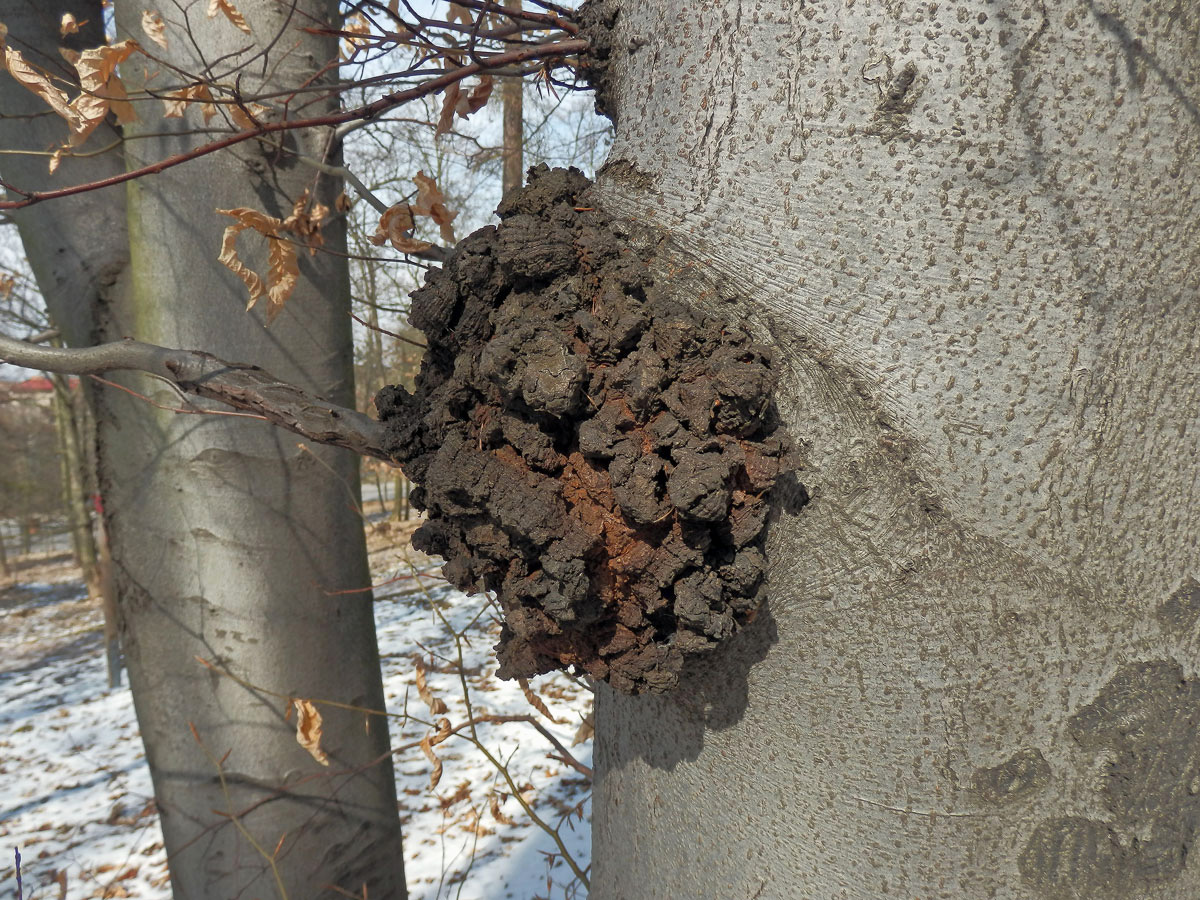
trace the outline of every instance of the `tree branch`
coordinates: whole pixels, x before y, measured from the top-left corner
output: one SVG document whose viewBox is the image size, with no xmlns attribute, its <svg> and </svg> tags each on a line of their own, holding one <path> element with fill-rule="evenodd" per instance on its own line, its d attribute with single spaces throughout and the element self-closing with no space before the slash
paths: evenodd
<svg viewBox="0 0 1200 900">
<path fill-rule="evenodd" d="M 163 379 L 186 393 L 259 415 L 272 423 L 315 442 L 346 448 L 358 454 L 393 462 L 382 446 L 383 428 L 378 422 L 355 410 L 329 403 L 278 379 L 256 366 L 227 362 L 202 351 L 175 350 L 132 340 L 111 343 L 85 348 L 59 348 L 38 346 L 0 334 L 0 362 L 65 374 L 87 375 L 116 370 L 141 371 Z"/>
<path fill-rule="evenodd" d="M 370 103 L 348 110 L 318 117 L 259 124 L 256 128 L 249 129 L 169 157 L 148 165 L 97 181 L 48 191 L 27 191 L 13 185 L 3 185 L 11 192 L 21 196 L 19 200 L 0 200 L 0 210 L 24 208 L 43 201 L 104 188 L 160 172 L 191 160 L 249 140 L 273 133 L 311 127 L 337 126 L 351 121 L 370 119 L 392 108 L 421 97 L 436 93 L 453 83 L 479 73 L 532 59 L 544 59 L 567 56 L 581 52 L 589 46 L 588 40 L 578 38 L 523 47 L 490 57 L 485 64 L 473 63 L 454 69 L 414 87 L 388 94 Z"/>
</svg>

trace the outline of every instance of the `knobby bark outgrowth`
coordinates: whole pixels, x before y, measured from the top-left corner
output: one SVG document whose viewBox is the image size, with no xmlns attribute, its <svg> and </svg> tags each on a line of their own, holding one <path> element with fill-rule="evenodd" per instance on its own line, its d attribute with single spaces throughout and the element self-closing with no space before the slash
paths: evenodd
<svg viewBox="0 0 1200 900">
<path fill-rule="evenodd" d="M 369 593 L 337 593 L 369 584 L 361 524 L 346 497 L 358 493 L 357 459 L 341 450 L 299 444 L 261 423 L 230 416 L 183 416 L 152 406 L 179 407 L 178 392 L 160 380 L 121 373 L 110 378 L 142 397 L 105 387 L 97 392 L 101 483 L 119 593 L 126 660 L 178 900 L 273 893 L 281 882 L 290 897 L 331 890 L 389 898 L 406 895 L 386 722 L 324 709 L 326 769 L 300 747 L 280 705 L 198 665 L 196 655 L 270 690 L 382 709 L 383 699 Z M 274 387 L 259 370 L 133 344 L 116 346 L 179 373 L 199 394 L 212 387 L 291 398 L 304 415 L 328 416 L 353 403 L 346 261 L 331 254 L 302 259 L 300 284 L 269 331 L 257 311 L 244 312 L 244 286 L 214 261 L 227 220 L 213 210 L 243 206 L 286 215 L 314 174 L 290 161 L 292 151 L 322 159 L 328 136 L 316 130 L 282 138 L 284 150 L 254 141 L 135 182 L 13 211 L 40 286 L 68 344 L 84 348 L 130 335 L 156 344 L 203 348 L 230 360 L 253 360 L 296 388 Z M 309 0 L 294 4 L 238 0 L 254 36 L 246 36 L 223 18 L 189 15 L 190 34 L 155 52 L 186 71 L 207 71 L 201 57 L 230 64 L 265 53 L 240 79 L 247 91 L 299 84 L 337 54 L 336 38 L 305 32 L 304 25 L 337 23 L 337 3 Z M 122 150 L 66 160 L 48 177 L 45 156 L 3 156 L 0 176 L 33 191 L 102 180 L 185 151 L 202 141 L 200 118 L 162 120 L 156 108 L 127 129 Z M 103 44 L 101 4 L 76 0 L 50 7 L 16 1 L 0 3 L 0 18 L 34 63 L 67 75 L 58 44 L 83 49 Z M 7 149 L 41 151 L 64 140 L 65 128 L 33 94 L 3 76 L 0 141 Z M 117 36 L 141 38 L 142 5 L 116 3 Z M 58 39 L 62 12 L 89 23 L 82 34 Z M 323 176 L 313 197 L 332 208 L 340 185 Z M 84 149 L 103 148 L 121 137 L 103 125 Z M 135 65 L 122 74 L 132 91 L 154 70 Z M 326 246 L 346 251 L 337 223 L 325 228 Z M 287 26 L 287 39 L 271 45 L 271 37 Z"/>
<path fill-rule="evenodd" d="M 607 3 L 598 12 L 617 12 L 603 101 L 618 123 L 611 160 L 598 179 L 600 206 L 665 232 L 663 283 L 695 298 L 697 281 L 742 298 L 734 318 L 769 342 L 787 366 L 778 398 L 791 432 L 807 446 L 810 505 L 774 526 L 767 609 L 716 664 L 694 671 L 675 695 L 630 698 L 599 687 L 592 897 L 629 900 L 738 897 L 1177 898 L 1200 896 L 1200 867 L 1192 857 L 1200 819 L 1198 634 L 1200 351 L 1200 88 L 1195 59 L 1200 7 L 1159 0 L 1117 4 L 1097 0 L 858 4 L 787 2 L 757 7 L 724 0 L 702 5 Z"/>
</svg>

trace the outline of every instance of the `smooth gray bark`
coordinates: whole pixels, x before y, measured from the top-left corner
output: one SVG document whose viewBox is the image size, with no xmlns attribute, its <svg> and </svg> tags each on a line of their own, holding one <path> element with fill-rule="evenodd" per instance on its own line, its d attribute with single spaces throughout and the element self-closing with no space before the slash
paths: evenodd
<svg viewBox="0 0 1200 900">
<path fill-rule="evenodd" d="M 155 787 L 177 900 L 277 895 L 270 854 L 289 897 L 333 896 L 332 886 L 373 897 L 404 897 L 401 849 L 386 721 L 325 706 L 324 741 L 331 765 L 324 769 L 298 744 L 283 700 L 245 687 L 198 664 L 198 656 L 267 691 L 383 709 L 370 593 L 334 593 L 369 585 L 361 523 L 352 509 L 358 493 L 357 459 L 346 452 L 303 444 L 263 423 L 216 416 L 178 416 L 116 391 L 105 390 L 99 412 L 101 474 L 131 684 Z M 18 212 L 27 251 L 56 320 L 74 347 L 126 336 L 210 350 L 236 360 L 251 359 L 312 394 L 338 404 L 353 406 L 348 283 L 344 259 L 325 254 L 301 259 L 301 281 L 283 314 L 268 330 L 259 311 L 245 313 L 244 286 L 216 262 L 226 218 L 213 209 L 246 206 L 284 217 L 315 172 L 296 163 L 292 150 L 321 158 L 327 135 L 283 135 L 284 153 L 254 141 L 121 188 L 73 196 Z M 219 73 L 262 50 L 242 76 L 242 90 L 298 83 L 337 55 L 335 40 L 306 33 L 302 27 L 337 22 L 334 2 L 237 2 L 254 32 L 246 36 L 223 17 L 207 19 L 202 5 L 180 10 L 164 9 L 171 49 L 163 52 L 140 33 L 143 5 L 117 4 L 118 30 L 185 68 L 203 72 L 200 57 L 217 60 Z M 40 188 L 96 179 L 150 162 L 199 143 L 200 116 L 164 121 L 159 100 L 139 103 L 140 123 L 127 129 L 124 152 L 65 162 L 53 180 L 45 175 L 46 158 L 4 157 L 0 174 L 23 188 Z M 104 20 L 98 3 L 47 7 L 13 0 L 0 5 L 11 39 L 42 44 L 41 64 L 63 66 L 55 49 L 59 15 L 67 8 L 96 25 Z M 43 149 L 66 134 L 35 97 L 4 78 L 5 114 L 23 102 L 35 118 L 0 120 L 4 146 Z M 172 408 L 179 397 L 160 381 L 123 376 L 117 380 Z M 137 58 L 122 72 L 131 91 L 152 68 Z M 345 252 L 343 227 L 337 219 L 325 227 L 326 246 Z M 315 197 L 331 207 L 340 186 L 323 176 Z M 266 261 L 245 235 L 242 257 L 261 271 Z M 154 84 L 175 85 L 161 68 Z M 96 46 L 103 38 L 93 34 L 78 46 Z M 87 145 L 104 147 L 112 130 Z"/>
<path fill-rule="evenodd" d="M 661 282 L 702 306 L 719 295 L 774 348 L 785 375 L 779 399 L 792 434 L 807 445 L 809 505 L 774 525 L 769 607 L 751 629 L 672 697 L 598 696 L 593 899 L 671 898 L 1190 898 L 1200 895 L 1200 866 L 1190 857 L 1200 822 L 1199 586 L 1200 486 L 1200 164 L 1199 6 L 1166 0 L 1038 2 L 716 2 L 699 5 L 619 3 L 615 65 L 616 144 L 600 182 L 607 208 L 664 230 L 672 240 Z"/>
</svg>

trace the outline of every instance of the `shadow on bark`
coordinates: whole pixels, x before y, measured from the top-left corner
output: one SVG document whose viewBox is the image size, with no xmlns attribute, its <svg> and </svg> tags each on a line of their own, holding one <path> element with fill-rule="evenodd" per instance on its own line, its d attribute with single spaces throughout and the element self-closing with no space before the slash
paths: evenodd
<svg viewBox="0 0 1200 900">
<path fill-rule="evenodd" d="M 729 729 L 739 723 L 747 708 L 749 691 L 748 680 L 750 670 L 765 658 L 778 640 L 777 624 L 769 600 L 758 609 L 755 619 L 710 654 L 690 659 L 683 667 L 678 688 L 666 695 L 647 694 L 635 697 L 621 696 L 604 684 L 597 684 L 598 735 L 615 734 L 608 722 L 618 710 L 633 704 L 639 707 L 635 723 L 626 722 L 621 729 L 620 766 L 639 758 L 651 767 L 671 771 L 681 762 L 695 760 L 703 750 L 706 732 Z M 651 723 L 649 728 L 637 728 L 639 723 Z M 664 741 L 662 735 L 670 735 L 672 740 Z"/>
</svg>

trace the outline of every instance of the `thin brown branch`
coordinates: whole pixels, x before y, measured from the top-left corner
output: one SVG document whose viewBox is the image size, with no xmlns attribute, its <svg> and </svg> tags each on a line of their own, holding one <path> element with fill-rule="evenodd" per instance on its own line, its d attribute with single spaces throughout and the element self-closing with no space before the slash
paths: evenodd
<svg viewBox="0 0 1200 900">
<path fill-rule="evenodd" d="M 44 201 L 104 188 L 158 173 L 178 165 L 249 140 L 275 133 L 303 128 L 337 126 L 351 121 L 370 119 L 390 109 L 416 99 L 436 93 L 453 83 L 488 70 L 532 59 L 548 59 L 572 55 L 584 51 L 589 45 L 585 39 L 573 39 L 524 47 L 489 57 L 485 62 L 473 63 L 446 72 L 415 87 L 391 93 L 370 103 L 342 112 L 312 118 L 260 123 L 255 127 L 166 158 L 154 163 L 97 181 L 46 191 L 26 191 L 10 185 L 9 190 L 22 195 L 22 199 L 0 201 L 0 210 L 22 208 Z"/>
<path fill-rule="evenodd" d="M 357 411 L 321 400 L 255 366 L 227 362 L 202 351 L 179 350 L 128 340 L 84 348 L 59 348 L 39 346 L 0 335 L 0 361 L 65 374 L 92 375 L 113 370 L 140 371 L 159 377 L 185 393 L 212 400 L 261 417 L 274 424 L 316 442 L 345 448 L 365 456 L 392 462 L 382 445 L 383 429 L 380 423 Z"/>
<path fill-rule="evenodd" d="M 363 326 L 389 336 L 400 341 L 422 349 L 427 349 L 427 345 L 401 335 L 371 324 L 353 313 L 350 313 L 351 318 Z"/>
<path fill-rule="evenodd" d="M 543 27 L 556 28 L 572 35 L 577 34 L 579 29 L 577 24 L 564 14 L 547 14 L 526 10 L 518 10 L 495 7 L 485 0 L 459 0 L 461 5 L 480 12 L 494 12 L 499 13 L 511 19 L 519 19 L 537 24 Z"/>
</svg>

